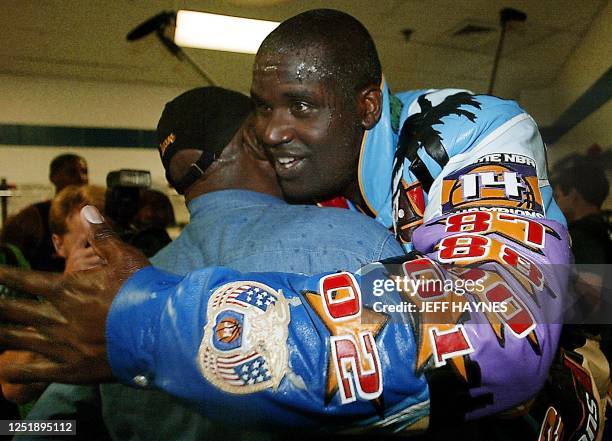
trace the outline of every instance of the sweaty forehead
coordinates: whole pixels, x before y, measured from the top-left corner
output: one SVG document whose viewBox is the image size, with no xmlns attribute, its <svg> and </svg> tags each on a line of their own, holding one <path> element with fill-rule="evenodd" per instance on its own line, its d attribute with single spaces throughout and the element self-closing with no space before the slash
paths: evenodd
<svg viewBox="0 0 612 441">
<path fill-rule="evenodd" d="M 317 47 L 312 48 L 296 48 L 292 51 L 287 50 L 277 51 L 266 51 L 257 55 L 253 68 L 253 78 L 255 82 L 258 77 L 274 75 L 280 80 L 293 82 L 312 81 L 324 81 L 332 79 L 337 73 L 333 66 L 329 61 L 324 51 Z"/>
</svg>

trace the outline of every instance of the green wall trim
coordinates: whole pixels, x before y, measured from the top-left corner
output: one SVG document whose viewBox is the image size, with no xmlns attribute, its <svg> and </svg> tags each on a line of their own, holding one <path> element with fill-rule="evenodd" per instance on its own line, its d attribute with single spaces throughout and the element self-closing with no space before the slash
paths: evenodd
<svg viewBox="0 0 612 441">
<path fill-rule="evenodd" d="M 23 146 L 50 146 L 73 147 L 116 147 L 139 148 L 157 148 L 155 130 L 122 129 L 116 128 L 101 128 L 77 127 L 0 124 L 0 145 Z"/>
</svg>

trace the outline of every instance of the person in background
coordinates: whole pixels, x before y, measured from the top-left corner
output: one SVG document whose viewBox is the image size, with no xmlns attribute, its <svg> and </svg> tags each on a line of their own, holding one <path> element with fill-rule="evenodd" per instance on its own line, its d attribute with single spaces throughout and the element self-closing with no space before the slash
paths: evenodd
<svg viewBox="0 0 612 441">
<path fill-rule="evenodd" d="M 579 277 L 577 287 L 587 300 L 585 306 L 602 317 L 606 317 L 605 311 L 612 312 L 612 299 L 606 298 L 604 289 L 612 286 L 612 278 L 606 271 L 604 265 L 612 263 L 612 227 L 601 208 L 609 193 L 609 181 L 597 155 L 572 155 L 558 162 L 553 171 L 551 181 L 553 182 L 555 198 L 568 221 L 568 228 L 572 241 L 572 248 Z"/>
<path fill-rule="evenodd" d="M 18 213 L 8 218 L 0 234 L 0 242 L 15 245 L 21 250 L 33 269 L 38 270 L 60 272 L 64 270 L 64 260 L 57 255 L 52 242 L 49 224 L 49 213 L 51 205 L 51 200 L 33 204 L 25 208 Z M 84 185 L 88 183 L 88 172 L 87 163 L 84 158 L 75 154 L 67 153 L 58 156 L 51 161 L 49 172 L 49 178 L 55 188 L 55 194 L 58 194 L 61 190 L 70 185 Z"/>
<path fill-rule="evenodd" d="M 151 189 L 143 189 L 140 194 L 139 203 L 139 207 L 133 221 L 134 226 L 139 229 L 155 228 L 156 229 L 165 229 L 175 224 L 175 217 L 172 205 L 168 196 L 160 191 Z"/>
<path fill-rule="evenodd" d="M 58 255 L 65 259 L 65 273 L 90 269 L 102 263 L 99 258 L 92 250 L 87 241 L 87 235 L 83 228 L 79 214 L 82 207 L 86 205 L 94 205 L 102 212 L 104 207 L 105 191 L 103 187 L 92 185 L 79 186 L 71 185 L 62 190 L 52 201 L 49 219 L 50 230 L 54 247 Z"/>
<path fill-rule="evenodd" d="M 610 239 L 611 227 L 602 210 L 602 206 L 609 194 L 609 183 L 604 169 L 590 157 L 580 156 L 575 156 L 563 162 L 553 170 L 553 175 L 551 179 L 553 183 L 555 199 L 567 219 L 569 232 L 573 240 L 572 248 L 577 264 L 606 264 L 612 262 L 612 243 Z"/>
<path fill-rule="evenodd" d="M 561 160 L 553 169 L 551 179 L 554 189 L 555 199 L 568 221 L 568 228 L 572 241 L 572 251 L 574 255 L 576 267 L 573 282 L 574 290 L 584 302 L 580 312 L 586 316 L 565 327 L 562 337 L 566 346 L 572 346 L 589 361 L 595 382 L 603 400 L 612 401 L 612 386 L 610 382 L 610 360 L 612 360 L 612 331 L 610 321 L 612 314 L 612 301 L 610 289 L 612 285 L 612 276 L 606 266 L 612 262 L 612 227 L 601 208 L 609 193 L 609 183 L 605 170 L 601 165 L 606 163 L 598 159 L 601 153 L 596 152 L 588 155 L 572 155 Z M 605 439 L 612 439 L 610 428 L 606 427 Z M 608 418 L 612 416 L 608 405 Z"/>
<path fill-rule="evenodd" d="M 65 259 L 65 273 L 89 269 L 100 264 L 101 260 L 93 251 L 87 241 L 87 234 L 80 221 L 79 212 L 84 205 L 93 205 L 103 212 L 105 191 L 102 187 L 90 185 L 79 186 L 75 185 L 67 185 L 50 201 L 49 218 L 49 228 L 54 248 L 58 255 Z M 37 398 L 46 387 L 47 383 L 38 383 L 25 385 L 21 384 L 1 383 L 2 394 L 9 400 L 19 404 L 25 404 Z M 21 351 L 5 351 L 0 354 L 0 364 L 22 362 L 33 359 L 34 354 Z"/>
</svg>

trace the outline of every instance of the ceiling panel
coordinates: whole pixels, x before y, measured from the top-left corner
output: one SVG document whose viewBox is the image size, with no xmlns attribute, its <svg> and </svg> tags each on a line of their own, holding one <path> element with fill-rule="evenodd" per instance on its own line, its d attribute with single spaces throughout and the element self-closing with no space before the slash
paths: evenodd
<svg viewBox="0 0 612 441">
<path fill-rule="evenodd" d="M 292 0 L 149 0 L 145 2 L 133 0 L 43 0 L 3 0 L 0 4 L 0 15 L 9 26 L 0 26 L 0 73 L 139 83 L 163 84 L 186 87 L 202 84 L 203 80 L 187 65 L 180 62 L 166 51 L 153 35 L 131 43 L 124 38 L 133 27 L 163 10 L 189 9 L 279 21 L 305 10 L 320 7 L 333 7 L 353 14 L 369 28 L 378 46 L 386 75 L 394 88 L 459 86 L 482 92 L 487 88 L 499 32 L 499 9 L 511 6 L 528 14 L 527 22 L 519 28 L 508 30 L 499 70 L 499 94 L 516 98 L 522 89 L 543 86 L 552 81 L 606 0 L 586 0 L 578 2 L 566 0 L 527 1 L 471 0 L 449 1 L 392 0 L 376 2 L 357 0 L 302 1 Z M 249 55 L 190 49 L 185 51 L 222 86 L 248 92 L 253 56 Z M 468 22 L 492 27 L 494 32 L 465 37 L 452 37 L 452 33 Z M 407 41 L 402 32 L 407 28 L 413 31 Z"/>
</svg>

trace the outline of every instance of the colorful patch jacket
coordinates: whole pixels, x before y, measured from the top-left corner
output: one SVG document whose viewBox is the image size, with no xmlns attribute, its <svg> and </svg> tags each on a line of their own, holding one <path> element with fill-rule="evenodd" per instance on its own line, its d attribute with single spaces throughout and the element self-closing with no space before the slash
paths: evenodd
<svg viewBox="0 0 612 441">
<path fill-rule="evenodd" d="M 140 387 L 155 387 L 193 403 L 204 415 L 239 425 L 269 427 L 307 426 L 345 432 L 378 429 L 392 431 L 421 430 L 442 414 L 449 421 L 461 421 L 508 410 L 529 401 L 542 387 L 557 349 L 570 254 L 564 220 L 554 202 L 547 180 L 545 150 L 534 121 L 514 102 L 457 90 L 412 91 L 394 95 L 383 85 L 384 108 L 380 123 L 366 134 L 360 151 L 359 182 L 368 207 L 382 224 L 392 227 L 411 254 L 396 261 L 372 264 L 353 274 L 346 272 L 309 276 L 280 273 L 242 273 L 220 267 L 197 270 L 182 278 L 148 266 L 129 278 L 113 303 L 107 322 L 108 355 L 114 374 L 125 383 Z"/>
</svg>

